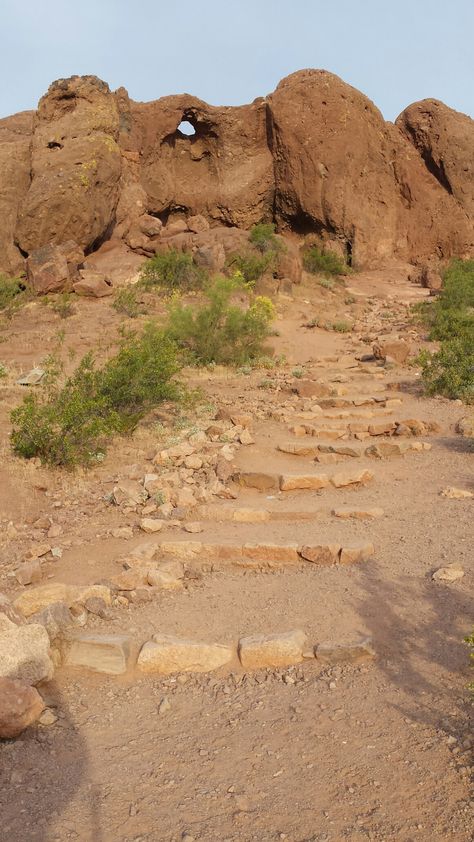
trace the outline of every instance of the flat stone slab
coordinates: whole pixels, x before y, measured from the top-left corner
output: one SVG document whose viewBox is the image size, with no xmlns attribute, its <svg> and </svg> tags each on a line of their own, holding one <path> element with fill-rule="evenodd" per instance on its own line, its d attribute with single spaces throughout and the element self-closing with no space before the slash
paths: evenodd
<svg viewBox="0 0 474 842">
<path fill-rule="evenodd" d="M 95 672 L 113 675 L 125 674 L 135 661 L 136 649 L 128 635 L 103 635 L 92 632 L 78 632 L 67 635 L 62 644 L 63 663 L 68 666 L 87 669 Z"/>
<path fill-rule="evenodd" d="M 284 633 L 244 637 L 239 640 L 238 651 L 240 660 L 243 667 L 250 670 L 266 668 L 282 667 L 300 663 L 303 659 L 303 652 L 306 646 L 307 640 L 306 634 L 300 630 L 295 630 Z"/>
<path fill-rule="evenodd" d="M 314 647 L 316 659 L 324 664 L 355 663 L 375 659 L 375 651 L 373 647 L 371 638 L 367 637 L 358 641 L 346 643 L 322 643 Z"/>
<path fill-rule="evenodd" d="M 317 490 L 328 487 L 330 483 L 329 478 L 326 474 L 317 474 L 295 475 L 285 474 L 280 477 L 280 490 L 283 491 L 308 489 L 309 490 Z"/>
<path fill-rule="evenodd" d="M 356 509 L 348 507 L 342 507 L 337 509 L 333 509 L 332 514 L 336 517 L 342 519 L 352 519 L 367 520 L 381 518 L 384 514 L 384 509 L 377 507 Z"/>
<path fill-rule="evenodd" d="M 212 644 L 180 638 L 174 636 L 162 634 L 155 634 L 152 639 L 144 644 L 139 654 L 137 666 L 140 671 L 145 673 L 166 674 L 185 672 L 208 672 L 223 666 L 231 661 L 235 654 L 235 650 L 231 647 L 218 644 Z"/>
</svg>

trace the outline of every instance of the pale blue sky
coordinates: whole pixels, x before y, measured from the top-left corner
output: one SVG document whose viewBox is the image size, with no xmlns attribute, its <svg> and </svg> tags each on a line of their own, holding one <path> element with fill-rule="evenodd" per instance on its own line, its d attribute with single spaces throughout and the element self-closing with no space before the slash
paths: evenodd
<svg viewBox="0 0 474 842">
<path fill-rule="evenodd" d="M 272 91 L 283 76 L 307 66 L 330 70 L 371 97 L 387 119 L 394 119 L 407 104 L 431 96 L 474 116 L 474 0 L 309 0 L 100 0 L 0 0 L 0 30 L 3 38 L 0 53 L 0 117 L 34 107 L 52 80 L 74 74 L 95 74 L 107 81 L 113 90 L 123 84 L 135 100 L 148 100 L 172 93 L 190 92 L 212 104 L 241 104 Z"/>
</svg>

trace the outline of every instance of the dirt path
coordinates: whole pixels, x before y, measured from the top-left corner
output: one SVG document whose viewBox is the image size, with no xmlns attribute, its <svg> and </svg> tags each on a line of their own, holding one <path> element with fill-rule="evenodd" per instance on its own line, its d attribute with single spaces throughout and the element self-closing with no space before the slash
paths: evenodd
<svg viewBox="0 0 474 842">
<path fill-rule="evenodd" d="M 61 559 L 44 558 L 43 579 L 81 585 L 112 578 L 121 570 L 120 559 L 135 554 L 146 538 L 160 553 L 161 542 L 200 541 L 185 588 L 156 592 L 151 600 L 131 598 L 113 606 L 105 618 L 89 615 L 86 628 L 98 634 L 126 634 L 141 643 L 157 632 L 232 645 L 242 636 L 302 629 L 310 642 L 350 642 L 370 635 L 377 658 L 366 663 L 324 665 L 310 657 L 291 667 L 244 671 L 237 661 L 212 673 L 146 677 L 136 671 L 116 678 L 62 666 L 43 692 L 58 721 L 0 746 L 0 815 L 5 840 L 36 842 L 142 842 L 287 840 L 293 842 L 472 840 L 472 747 L 467 650 L 461 641 L 472 625 L 472 499 L 450 500 L 439 495 L 448 485 L 472 490 L 472 449 L 453 429 L 464 409 L 454 403 L 420 398 L 415 370 L 360 362 L 356 358 L 371 350 L 370 336 L 387 328 L 416 339 L 402 301 L 416 296 L 390 276 L 377 295 L 377 278 L 370 273 L 350 282 L 358 302 L 352 306 L 358 330 L 348 335 L 300 327 L 317 307 L 348 308 L 341 301 L 301 288 L 294 299 L 280 299 L 277 350 L 286 353 L 287 363 L 275 371 L 232 374 L 218 371 L 198 377 L 209 403 L 208 418 L 188 419 L 174 431 L 174 443 L 197 425 L 209 425 L 216 410 L 250 416 L 251 443 L 234 448 L 232 474 L 327 475 L 330 483 L 321 489 L 248 488 L 226 480 L 228 492 L 200 502 L 192 514 L 177 510 L 157 535 L 142 534 L 140 506 L 113 507 L 104 497 L 124 478 L 134 481 L 152 472 L 160 432 L 149 425 L 116 446 L 100 467 L 85 476 L 65 477 L 13 459 L 6 448 L 7 418 L 4 412 L 1 511 L 4 545 L 1 589 L 16 597 L 21 591 L 12 573 L 31 544 L 47 541 L 62 548 Z M 325 566 L 297 561 L 282 564 L 210 562 L 209 545 L 274 547 L 326 545 L 353 546 L 371 542 L 376 552 L 361 563 Z M 93 345 L 98 326 L 107 316 L 106 304 L 99 302 L 68 328 L 68 341 L 83 350 Z M 5 355 L 25 365 L 38 361 L 42 337 L 58 325 L 33 319 L 35 338 L 27 351 L 13 325 Z M 328 384 L 348 405 L 315 409 L 320 398 L 297 398 L 290 385 L 307 379 Z M 425 434 L 415 438 L 372 436 L 360 428 L 413 418 L 426 421 Z M 366 448 L 394 441 L 432 445 L 389 458 L 374 458 Z M 466 575 L 451 585 L 433 582 L 432 571 L 453 561 L 461 564 Z M 378 507 L 384 513 L 374 519 L 341 519 L 333 514 L 340 508 L 365 511 Z M 335 487 L 332 477 L 344 471 L 373 474 L 369 481 Z M 323 448 L 298 456 L 278 448 L 290 443 Z M 343 443 L 357 455 L 333 454 L 334 460 L 313 461 Z M 19 392 L 10 381 L 5 387 L 6 406 Z M 182 529 L 189 520 L 201 522 L 198 536 Z M 296 435 L 291 430 L 307 425 L 317 432 Z M 226 442 L 218 437 L 205 445 L 221 449 Z M 47 538 L 51 523 L 60 527 L 57 537 Z M 130 531 L 125 539 L 112 534 L 123 527 Z"/>
</svg>

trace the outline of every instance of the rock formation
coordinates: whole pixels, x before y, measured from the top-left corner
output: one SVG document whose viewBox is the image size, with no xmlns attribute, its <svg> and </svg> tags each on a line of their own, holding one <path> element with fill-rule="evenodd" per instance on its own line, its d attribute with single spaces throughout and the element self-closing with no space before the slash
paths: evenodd
<svg viewBox="0 0 474 842">
<path fill-rule="evenodd" d="M 35 253 L 46 246 L 73 246 L 88 255 L 100 248 L 126 248 L 150 255 L 160 248 L 190 248 L 217 269 L 246 229 L 260 220 L 274 221 L 278 229 L 300 235 L 315 234 L 359 267 L 378 265 L 395 258 L 416 263 L 474 254 L 474 173 L 473 169 L 474 121 L 432 99 L 407 107 L 394 124 L 386 122 L 370 100 L 332 74 L 321 70 L 303 70 L 284 79 L 272 95 L 241 107 L 212 107 L 190 95 L 169 96 L 150 103 L 132 102 L 124 88 L 112 93 L 107 84 L 91 75 L 53 82 L 36 110 L 0 120 L 0 270 L 13 273 L 23 269 L 26 257 L 38 264 Z M 183 119 L 194 127 L 193 136 L 184 135 L 178 127 Z"/>
</svg>

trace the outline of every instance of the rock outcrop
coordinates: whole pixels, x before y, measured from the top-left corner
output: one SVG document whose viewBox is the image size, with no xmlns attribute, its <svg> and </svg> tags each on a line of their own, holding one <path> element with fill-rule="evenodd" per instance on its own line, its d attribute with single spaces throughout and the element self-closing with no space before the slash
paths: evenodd
<svg viewBox="0 0 474 842">
<path fill-rule="evenodd" d="M 38 249 L 73 242 L 87 257 L 104 247 L 111 253 L 123 246 L 144 256 L 171 247 L 191 249 L 200 263 L 217 271 L 242 238 L 242 231 L 260 220 L 273 221 L 280 231 L 315 235 L 360 268 L 381 264 L 394 258 L 421 263 L 474 254 L 474 178 L 472 160 L 474 121 L 433 99 L 407 107 L 394 124 L 386 122 L 370 100 L 332 74 L 321 70 L 302 70 L 284 79 L 273 94 L 240 107 L 213 107 L 187 93 L 146 103 L 132 102 L 124 88 L 112 93 L 106 83 L 91 75 L 55 81 L 39 102 L 38 110 L 0 120 L 0 271 L 17 272 Z M 187 136 L 179 128 L 183 120 L 190 123 L 195 133 Z"/>
</svg>

